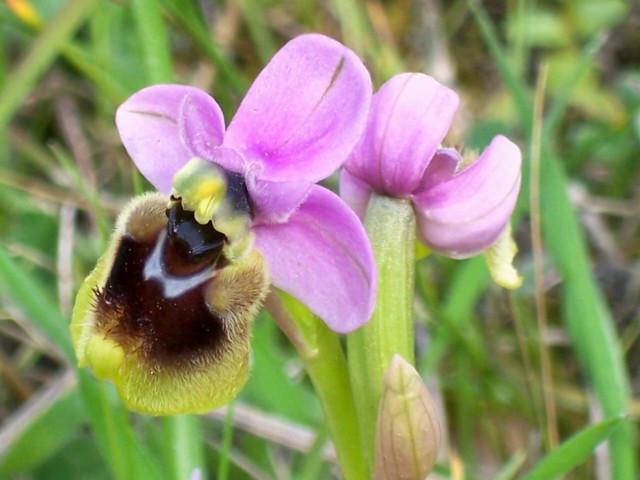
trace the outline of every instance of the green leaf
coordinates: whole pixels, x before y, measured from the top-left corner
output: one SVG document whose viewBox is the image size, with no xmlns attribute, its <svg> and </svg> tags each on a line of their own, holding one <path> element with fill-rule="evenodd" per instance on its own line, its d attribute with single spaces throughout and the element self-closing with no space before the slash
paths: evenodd
<svg viewBox="0 0 640 480">
<path fill-rule="evenodd" d="M 616 416 L 605 420 L 584 429 L 567 440 L 550 452 L 531 469 L 521 480 L 547 480 L 567 473 L 586 461 L 600 443 L 610 436 L 626 417 L 622 416 Z"/>
</svg>

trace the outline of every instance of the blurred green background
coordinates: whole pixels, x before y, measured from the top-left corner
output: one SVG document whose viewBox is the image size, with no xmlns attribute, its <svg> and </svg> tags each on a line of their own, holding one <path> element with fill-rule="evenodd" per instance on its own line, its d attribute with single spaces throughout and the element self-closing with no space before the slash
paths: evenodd
<svg viewBox="0 0 640 480">
<path fill-rule="evenodd" d="M 0 457 L 0 479 L 187 479 L 194 466 L 202 469 L 206 478 L 309 479 L 338 478 L 320 407 L 293 349 L 265 313 L 254 324 L 252 376 L 233 408 L 200 417 L 156 419 L 126 412 L 110 387 L 75 369 L 67 327 L 76 290 L 103 250 L 118 210 L 134 195 L 151 188 L 136 171 L 120 143 L 113 120 L 116 107 L 131 93 L 151 83 L 174 82 L 197 86 L 211 92 L 229 120 L 254 77 L 283 43 L 300 33 L 316 31 L 342 41 L 364 59 L 376 86 L 401 71 L 423 71 L 459 91 L 463 102 L 446 144 L 481 150 L 497 132 L 518 142 L 524 154 L 522 193 L 512 225 L 521 251 L 515 262 L 526 279 L 521 289 L 509 293 L 491 284 L 482 257 L 460 262 L 429 255 L 417 267 L 416 323 L 419 367 L 439 402 L 446 441 L 435 478 L 518 478 L 558 445 L 586 428 L 591 437 L 566 453 L 578 465 L 566 478 L 637 479 L 637 421 L 640 416 L 640 234 L 640 3 L 611 0 L 486 1 L 388 0 L 211 0 L 191 1 L 169 0 L 4 0 L 0 5 Z M 607 445 L 590 455 L 593 446 L 612 432 Z"/>
</svg>

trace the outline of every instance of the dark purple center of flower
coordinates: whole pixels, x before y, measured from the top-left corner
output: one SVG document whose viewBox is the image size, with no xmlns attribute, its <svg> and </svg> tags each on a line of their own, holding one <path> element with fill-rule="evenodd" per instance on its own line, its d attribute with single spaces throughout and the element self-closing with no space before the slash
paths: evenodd
<svg viewBox="0 0 640 480">
<path fill-rule="evenodd" d="M 252 207 L 244 178 L 241 174 L 225 170 L 227 177 L 227 196 L 232 205 L 237 212 L 252 215 Z"/>
</svg>

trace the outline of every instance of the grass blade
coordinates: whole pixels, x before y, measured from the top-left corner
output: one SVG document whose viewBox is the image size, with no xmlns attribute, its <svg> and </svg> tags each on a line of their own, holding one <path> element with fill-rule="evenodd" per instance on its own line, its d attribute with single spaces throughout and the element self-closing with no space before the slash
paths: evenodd
<svg viewBox="0 0 640 480">
<path fill-rule="evenodd" d="M 62 315 L 47 289 L 28 274 L 8 253 L 2 245 L 0 245 L 0 288 L 2 295 L 22 310 L 25 314 L 36 326 L 47 334 L 64 352 L 71 363 L 75 362 L 75 359 L 67 327 L 67 321 Z"/>
<path fill-rule="evenodd" d="M 82 24 L 91 13 L 98 3 L 98 0 L 69 0 L 33 42 L 28 52 L 17 67 L 8 75 L 0 93 L 0 131 L 4 131 L 11 118 L 24 101 L 30 92 L 34 90 L 36 83 Z"/>
<path fill-rule="evenodd" d="M 567 194 L 565 177 L 556 158 L 543 150 L 541 166 L 541 190 L 543 230 L 549 250 L 564 279 L 563 305 L 564 321 L 575 347 L 576 353 L 587 376 L 591 381 L 604 415 L 609 417 L 626 413 L 629 396 L 629 380 L 612 318 L 601 292 L 594 279 L 581 230 Z M 626 420 L 622 426 L 611 436 L 609 450 L 611 458 L 612 478 L 623 480 L 636 478 L 635 429 L 630 421 Z"/>
<path fill-rule="evenodd" d="M 136 25 L 136 31 L 143 56 L 144 63 L 146 67 L 146 75 L 148 83 L 171 83 L 173 79 L 173 70 L 168 37 L 164 25 L 161 12 L 161 3 L 154 0 L 132 0 L 131 6 Z"/>
<path fill-rule="evenodd" d="M 625 413 L 629 398 L 629 381 L 611 316 L 600 290 L 594 280 L 584 237 L 579 223 L 567 194 L 567 181 L 559 161 L 550 146 L 549 138 L 543 135 L 541 149 L 541 183 L 540 188 L 543 235 L 548 249 L 563 278 L 566 287 L 563 298 L 564 320 L 585 374 L 592 384 L 605 416 L 615 416 Z M 531 132 L 533 123 L 533 113 L 526 90 L 512 70 L 499 43 L 497 34 L 482 6 L 475 0 L 468 0 L 468 4 L 480 28 L 484 38 L 516 105 L 519 117 L 525 131 Z M 611 437 L 609 448 L 611 463 L 612 477 L 623 480 L 636 478 L 635 440 L 636 432 L 630 421 L 626 421 Z M 588 44 L 574 74 L 564 88 L 557 105 L 551 107 L 550 127 L 543 127 L 543 132 L 550 132 L 556 123 L 572 89 L 570 82 L 578 80 L 585 63 L 593 54 L 593 48 L 600 44 L 595 39 L 593 44 Z M 529 182 L 527 169 L 523 170 L 523 186 Z"/>
<path fill-rule="evenodd" d="M 615 431 L 621 424 L 623 417 L 613 417 L 588 427 L 571 437 L 549 453 L 526 474 L 520 480 L 548 480 L 566 474 L 584 462 L 593 452 L 598 445 Z"/>
</svg>

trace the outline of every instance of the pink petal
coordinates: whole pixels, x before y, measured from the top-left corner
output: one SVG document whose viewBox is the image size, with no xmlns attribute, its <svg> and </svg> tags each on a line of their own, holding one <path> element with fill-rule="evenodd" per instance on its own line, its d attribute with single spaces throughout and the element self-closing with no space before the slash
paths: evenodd
<svg viewBox="0 0 640 480">
<path fill-rule="evenodd" d="M 224 133 L 224 119 L 219 106 L 211 97 L 201 90 L 191 87 L 179 85 L 156 85 L 141 90 L 133 95 L 120 106 L 116 114 L 116 123 L 124 146 L 140 171 L 158 190 L 166 193 L 170 192 L 173 175 L 189 160 L 195 156 L 211 160 L 213 148 L 221 144 Z"/>
<path fill-rule="evenodd" d="M 253 208 L 255 222 L 263 224 L 283 223 L 289 220 L 289 218 L 311 191 L 313 184 L 308 182 L 275 182 L 263 181 L 258 179 L 252 181 L 247 178 L 247 186 Z"/>
<path fill-rule="evenodd" d="M 520 188 L 521 176 L 521 154 L 519 148 L 503 136 L 497 136 L 474 163 L 460 172 L 434 184 L 426 179 L 431 170 L 425 172 L 424 188 L 415 194 L 414 199 L 418 221 L 419 233 L 423 241 L 434 250 L 459 258 L 471 256 L 487 248 L 495 241 L 506 226 L 514 208 Z"/>
<path fill-rule="evenodd" d="M 372 190 L 370 186 L 366 182 L 351 174 L 345 169 L 343 169 L 340 176 L 340 183 L 339 187 L 340 191 L 340 197 L 351 207 L 361 220 L 364 220 Z"/>
<path fill-rule="evenodd" d="M 421 183 L 418 190 L 423 191 L 449 179 L 454 176 L 459 165 L 463 159 L 459 152 L 452 148 L 442 148 L 437 151 L 423 175 Z"/>
<path fill-rule="evenodd" d="M 306 305 L 332 329 L 340 333 L 350 332 L 368 321 L 375 303 L 376 271 L 372 250 L 363 228 L 356 215 L 334 194 L 323 187 L 314 186 L 307 199 L 291 217 L 288 223 L 269 225 L 259 225 L 254 228 L 258 248 L 267 260 L 272 281 L 275 286 L 291 294 Z"/>
<path fill-rule="evenodd" d="M 308 34 L 296 38 L 285 45 L 272 59 L 256 79 L 240 106 L 229 127 L 224 141 L 225 145 L 238 151 L 249 161 L 262 165 L 262 179 L 272 181 L 301 181 L 315 182 L 327 177 L 340 166 L 359 138 L 364 128 L 371 97 L 371 82 L 368 72 L 355 54 L 338 42 L 318 34 Z"/>
<path fill-rule="evenodd" d="M 360 142 L 344 166 L 353 174 L 369 183 L 375 191 L 396 197 L 403 198 L 412 194 L 419 184 L 425 170 L 446 134 L 460 102 L 456 93 L 427 75 L 416 73 L 407 73 L 397 75 L 388 80 L 373 97 L 372 107 L 367 128 Z"/>
</svg>

